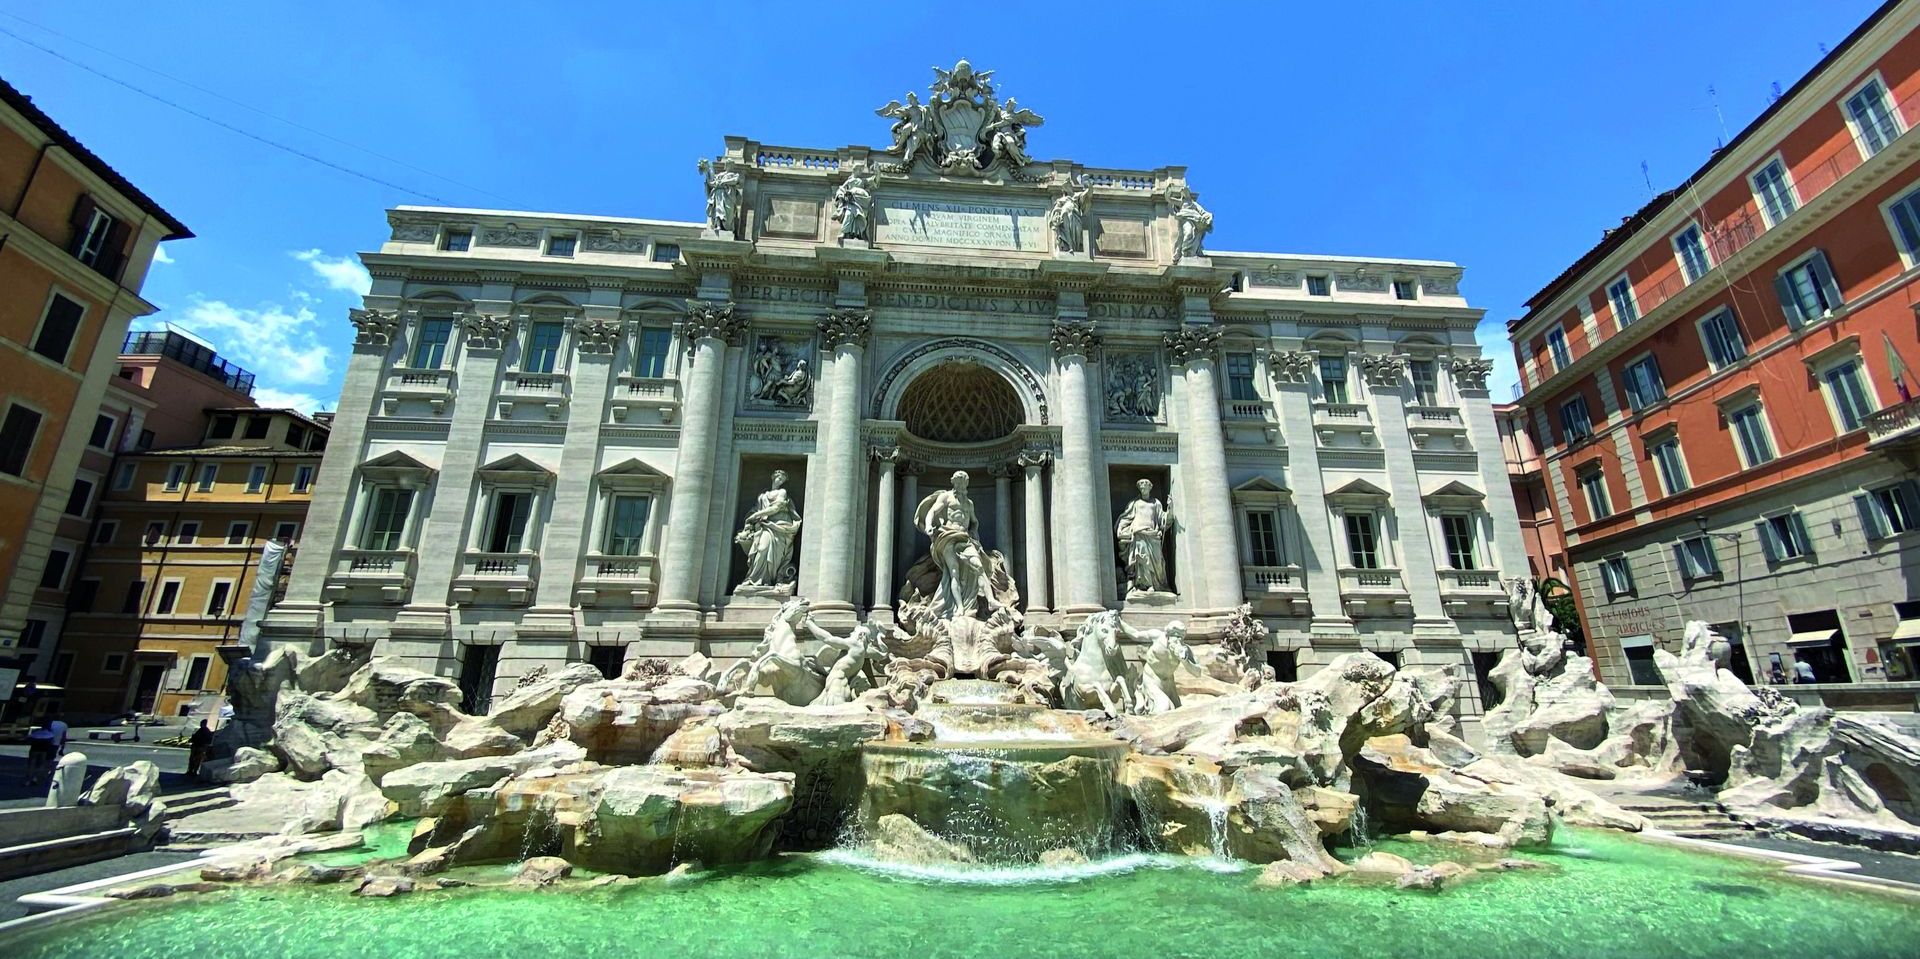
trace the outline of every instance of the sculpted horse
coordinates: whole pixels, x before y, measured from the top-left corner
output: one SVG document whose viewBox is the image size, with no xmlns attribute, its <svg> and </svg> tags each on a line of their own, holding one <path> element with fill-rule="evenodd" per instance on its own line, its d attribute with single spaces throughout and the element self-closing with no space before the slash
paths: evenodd
<svg viewBox="0 0 1920 959">
<path fill-rule="evenodd" d="M 1102 709 L 1112 715 L 1120 715 L 1133 708 L 1134 698 L 1118 639 L 1118 612 L 1104 611 L 1090 616 L 1078 629 L 1076 636 L 1077 653 L 1068 668 L 1061 690 L 1063 705 L 1069 709 Z"/>
</svg>

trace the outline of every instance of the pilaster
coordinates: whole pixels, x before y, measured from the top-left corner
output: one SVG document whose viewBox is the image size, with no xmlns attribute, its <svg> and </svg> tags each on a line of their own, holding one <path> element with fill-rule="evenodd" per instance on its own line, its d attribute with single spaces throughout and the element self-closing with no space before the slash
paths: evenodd
<svg viewBox="0 0 1920 959">
<path fill-rule="evenodd" d="M 1302 567 L 1312 614 L 1309 630 L 1315 634 L 1351 634 L 1354 628 L 1341 600 L 1336 558 L 1339 554 L 1331 513 L 1324 505 L 1325 483 L 1318 457 L 1318 444 L 1313 427 L 1312 374 L 1315 356 L 1306 350 L 1277 353 L 1269 365 L 1278 399 L 1282 435 L 1288 438 L 1288 484 L 1294 492 L 1294 516 L 1299 528 L 1293 544 L 1294 556 Z"/>
<path fill-rule="evenodd" d="M 613 363 L 623 331 L 618 307 L 589 306 L 584 317 L 573 324 L 575 350 L 571 370 L 571 394 L 569 414 L 554 489 L 550 518 L 542 538 L 540 578 L 528 620 L 541 619 L 550 627 L 566 626 L 571 634 L 573 589 L 580 576 L 583 547 L 591 536 L 592 488 L 598 464 L 600 439 Z"/>
<path fill-rule="evenodd" d="M 1389 512 L 1397 547 L 1396 561 L 1412 603 L 1414 634 L 1451 634 L 1458 632 L 1444 612 L 1432 541 L 1408 431 L 1404 397 L 1406 357 L 1395 354 L 1360 354 L 1360 370 L 1374 401 L 1392 506 Z"/>
<path fill-rule="evenodd" d="M 1223 611 L 1234 609 L 1244 598 L 1233 517 L 1220 410 L 1220 394 L 1215 367 L 1220 333 L 1214 326 L 1191 323 L 1164 338 L 1170 357 L 1185 370 L 1187 428 L 1180 432 L 1179 447 L 1187 495 L 1175 515 L 1185 512 L 1199 541 L 1198 553 L 1204 574 L 1204 595 L 1190 598 L 1190 605 L 1200 610 Z"/>
</svg>

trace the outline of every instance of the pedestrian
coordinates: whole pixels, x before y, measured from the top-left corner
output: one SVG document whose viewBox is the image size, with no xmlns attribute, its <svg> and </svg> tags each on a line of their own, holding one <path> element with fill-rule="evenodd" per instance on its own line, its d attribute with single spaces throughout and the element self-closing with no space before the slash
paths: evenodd
<svg viewBox="0 0 1920 959">
<path fill-rule="evenodd" d="M 64 748 L 68 728 L 56 710 L 47 714 L 47 722 L 29 731 L 28 786 L 51 781 L 53 768 Z"/>
<path fill-rule="evenodd" d="M 1794 672 L 1794 683 L 1799 684 L 1809 684 L 1819 682 L 1811 664 L 1798 654 L 1796 654 L 1793 668 Z"/>
<path fill-rule="evenodd" d="M 199 724 L 198 729 L 190 736 L 188 761 L 186 773 L 189 778 L 197 777 L 202 764 L 205 760 L 212 744 L 213 736 L 207 721 L 203 719 Z"/>
</svg>

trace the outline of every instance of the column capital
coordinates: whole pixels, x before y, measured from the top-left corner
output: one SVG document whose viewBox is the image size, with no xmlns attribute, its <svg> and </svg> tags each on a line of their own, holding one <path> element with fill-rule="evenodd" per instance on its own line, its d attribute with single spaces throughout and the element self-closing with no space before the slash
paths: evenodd
<svg viewBox="0 0 1920 959">
<path fill-rule="evenodd" d="M 1269 359 L 1269 372 L 1274 381 L 1281 383 L 1306 383 L 1317 361 L 1317 356 L 1314 352 L 1306 350 L 1282 350 L 1273 352 Z"/>
<path fill-rule="evenodd" d="M 1385 387 L 1398 385 L 1407 365 L 1407 356 L 1403 354 L 1375 353 L 1360 353 L 1358 360 L 1362 375 L 1370 386 Z"/>
<path fill-rule="evenodd" d="M 1027 450 L 1021 452 L 1013 462 L 1029 473 L 1043 469 L 1051 460 L 1051 454 L 1043 450 Z"/>
<path fill-rule="evenodd" d="M 1095 331 L 1095 326 L 1092 322 L 1064 321 L 1057 320 L 1052 327 L 1050 337 L 1051 345 L 1056 355 L 1062 358 L 1075 355 L 1090 359 L 1096 355 L 1101 345 L 1101 339 Z"/>
<path fill-rule="evenodd" d="M 400 326 L 401 320 L 398 312 L 366 309 L 350 309 L 349 320 L 356 328 L 355 346 L 385 347 L 390 345 Z"/>
<path fill-rule="evenodd" d="M 1020 474 L 1021 469 L 1016 460 L 988 465 L 987 473 L 997 481 L 1007 481 Z"/>
<path fill-rule="evenodd" d="M 1163 342 L 1175 362 L 1184 365 L 1189 365 L 1203 361 L 1212 361 L 1218 349 L 1221 333 L 1218 328 L 1208 325 L 1189 325 L 1164 336 Z"/>
<path fill-rule="evenodd" d="M 1456 388 L 1461 391 L 1488 391 L 1488 380 L 1493 368 L 1493 360 L 1487 358 L 1475 357 L 1453 356 L 1449 363 L 1449 368 L 1455 381 Z"/>
<path fill-rule="evenodd" d="M 474 350 L 501 350 L 512 335 L 515 324 L 515 317 L 505 314 L 470 313 L 461 320 L 466 339 L 466 348 Z"/>
<path fill-rule="evenodd" d="M 824 350 L 833 351 L 843 345 L 864 348 L 871 328 L 872 320 L 872 310 L 862 307 L 836 307 L 828 311 L 824 318 L 816 323 Z"/>
<path fill-rule="evenodd" d="M 922 474 L 925 468 L 921 462 L 901 456 L 896 459 L 896 472 L 903 477 L 916 477 Z"/>
<path fill-rule="evenodd" d="M 611 354 L 617 347 L 623 331 L 623 325 L 620 321 L 598 318 L 590 318 L 576 321 L 573 326 L 576 337 L 575 343 L 580 353 L 587 354 Z"/>
<path fill-rule="evenodd" d="M 880 463 L 886 468 L 891 469 L 905 462 L 897 446 L 870 445 L 868 449 L 868 455 L 874 461 Z"/>
<path fill-rule="evenodd" d="M 690 346 L 697 344 L 699 340 L 710 338 L 721 340 L 731 345 L 737 346 L 743 343 L 748 324 L 746 318 L 738 314 L 735 304 L 731 302 L 696 301 L 689 304 L 682 330 Z"/>
</svg>

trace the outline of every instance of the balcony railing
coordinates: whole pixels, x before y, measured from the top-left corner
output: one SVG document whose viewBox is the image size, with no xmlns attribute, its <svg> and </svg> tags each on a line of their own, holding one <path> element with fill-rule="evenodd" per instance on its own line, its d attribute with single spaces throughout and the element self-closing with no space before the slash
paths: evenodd
<svg viewBox="0 0 1920 959">
<path fill-rule="evenodd" d="M 1438 569 L 1442 594 L 1462 593 L 1475 594 L 1504 595 L 1498 571 L 1480 570 Z"/>
<path fill-rule="evenodd" d="M 536 576 L 537 554 L 529 552 L 502 552 L 468 551 L 463 558 L 462 578 L 515 580 L 531 582 Z"/>
<path fill-rule="evenodd" d="M 649 605 L 655 587 L 658 558 L 652 555 L 620 556 L 593 553 L 586 556 L 586 576 L 575 586 L 576 601 L 581 605 L 599 605 L 614 604 L 638 607 Z"/>
<path fill-rule="evenodd" d="M 564 395 L 568 382 L 567 373 L 510 373 L 506 377 L 502 387 L 502 394 L 543 397 Z"/>
<path fill-rule="evenodd" d="M 357 590 L 377 590 L 381 599 L 387 602 L 403 602 L 412 584 L 415 572 L 416 554 L 412 549 L 390 550 L 375 550 L 344 548 L 337 552 L 332 573 L 328 576 L 324 591 L 329 600 L 344 600 Z"/>
<path fill-rule="evenodd" d="M 1914 435 L 1915 428 L 1920 426 L 1920 397 L 1895 404 L 1868 414 L 1865 418 L 1864 424 L 1869 434 L 1871 443 L 1876 445 L 1900 437 L 1909 439 L 1920 438 L 1920 435 Z"/>
<path fill-rule="evenodd" d="M 1315 423 L 1343 424 L 1356 426 L 1369 424 L 1371 420 L 1369 409 L 1366 404 L 1346 403 L 1338 403 L 1323 401 L 1317 401 L 1313 404 Z"/>
<path fill-rule="evenodd" d="M 1231 420 L 1250 421 L 1264 421 L 1269 419 L 1270 404 L 1260 400 L 1236 400 L 1225 403 L 1225 417 Z"/>
<path fill-rule="evenodd" d="M 1397 569 L 1368 569 L 1344 567 L 1339 570 L 1341 593 L 1346 596 L 1406 596 L 1406 590 L 1401 572 Z"/>
<path fill-rule="evenodd" d="M 1243 586 L 1249 596 L 1268 594 L 1304 594 L 1305 590 L 1303 571 L 1300 566 L 1243 566 Z"/>
<path fill-rule="evenodd" d="M 222 358 L 211 348 L 195 342 L 180 334 L 170 331 L 135 331 L 127 334 L 123 341 L 122 354 L 157 355 L 175 360 L 241 393 L 251 395 L 255 380 L 254 374 Z"/>
<path fill-rule="evenodd" d="M 451 369 L 398 367 L 393 370 L 388 383 L 389 390 L 409 392 L 436 392 L 441 393 L 452 392 L 454 373 Z"/>
</svg>

